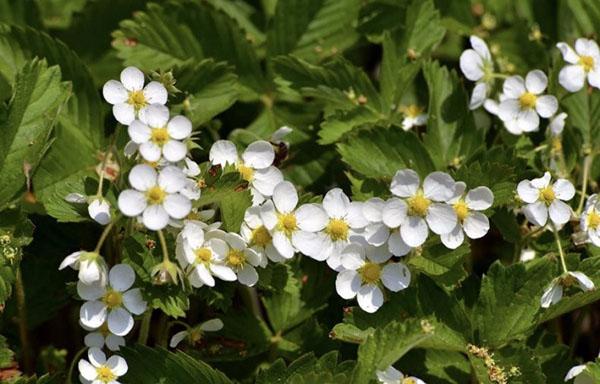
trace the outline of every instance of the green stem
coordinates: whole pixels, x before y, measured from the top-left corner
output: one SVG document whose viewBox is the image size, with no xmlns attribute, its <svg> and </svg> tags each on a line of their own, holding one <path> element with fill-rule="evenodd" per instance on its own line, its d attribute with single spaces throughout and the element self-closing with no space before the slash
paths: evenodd
<svg viewBox="0 0 600 384">
<path fill-rule="evenodd" d="M 152 309 L 149 309 L 143 316 L 138 339 L 138 343 L 143 345 L 147 344 L 150 327 L 152 315 Z"/>
<path fill-rule="evenodd" d="M 568 269 L 566 265 L 564 252 L 562 247 L 556 226 L 552 223 L 552 228 L 556 243 L 558 249 L 561 262 L 561 265 L 564 273 L 568 273 Z"/>
<path fill-rule="evenodd" d="M 583 169 L 583 176 L 581 192 L 580 200 L 578 206 L 576 213 L 577 216 L 580 215 L 583 208 L 587 190 L 589 175 L 590 169 L 593 162 L 594 154 L 590 153 L 584 158 Z"/>
<path fill-rule="evenodd" d="M 16 296 L 18 316 L 18 321 L 20 341 L 21 342 L 24 368 L 25 372 L 29 374 L 33 374 L 33 362 L 31 346 L 29 342 L 29 338 L 27 322 L 26 299 L 21 269 L 19 265 L 16 270 L 15 292 Z"/>
<path fill-rule="evenodd" d="M 71 362 L 68 372 L 66 384 L 71 384 L 72 382 L 72 377 L 75 365 L 79 360 L 83 354 L 88 348 L 84 347 L 78 351 Z"/>
<path fill-rule="evenodd" d="M 165 240 L 164 234 L 161 229 L 157 232 L 161 246 L 163 257 L 163 262 L 167 262 L 169 261 L 169 257 L 166 239 Z"/>
<path fill-rule="evenodd" d="M 246 306 L 256 318 L 262 319 L 262 314 L 260 309 L 260 305 L 256 289 L 252 287 L 242 286 L 241 285 L 240 290 L 242 300 Z"/>
<path fill-rule="evenodd" d="M 114 221 L 113 219 L 104 229 L 96 246 L 94 250 L 95 253 L 99 253 L 101 248 L 103 244 L 107 238 L 114 225 L 115 220 L 116 222 L 116 217 Z"/>
</svg>

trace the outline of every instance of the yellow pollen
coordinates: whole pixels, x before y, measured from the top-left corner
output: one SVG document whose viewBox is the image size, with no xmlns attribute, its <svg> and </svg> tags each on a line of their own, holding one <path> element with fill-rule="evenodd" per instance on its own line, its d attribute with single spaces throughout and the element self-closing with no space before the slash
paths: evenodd
<svg viewBox="0 0 600 384">
<path fill-rule="evenodd" d="M 253 245 L 257 245 L 261 247 L 265 247 L 267 245 L 271 242 L 272 238 L 265 226 L 260 226 L 252 231 L 251 238 L 251 244 Z"/>
<path fill-rule="evenodd" d="M 109 309 L 115 308 L 121 306 L 123 301 L 122 294 L 119 292 L 112 290 L 108 290 L 105 294 L 102 299 L 102 301 L 106 304 Z"/>
<path fill-rule="evenodd" d="M 194 251 L 196 258 L 196 262 L 199 263 L 208 263 L 211 261 L 212 257 L 212 253 L 211 249 L 204 247 L 203 248 L 199 248 L 194 250 Z"/>
<path fill-rule="evenodd" d="M 401 110 L 406 116 L 414 118 L 418 116 L 422 113 L 424 109 L 414 104 L 412 104 L 405 107 L 402 107 Z"/>
<path fill-rule="evenodd" d="M 226 262 L 229 265 L 233 267 L 240 267 L 245 264 L 246 258 L 243 251 L 242 250 L 234 249 L 230 249 L 227 255 Z"/>
<path fill-rule="evenodd" d="M 594 63 L 594 58 L 590 56 L 580 56 L 579 60 L 579 64 L 583 67 L 584 71 L 587 72 L 591 71 L 594 67 L 595 61 Z"/>
<path fill-rule="evenodd" d="M 329 235 L 329 236 L 333 241 L 337 241 L 341 240 L 343 241 L 347 240 L 348 236 L 349 228 L 348 224 L 342 219 L 330 219 L 325 229 L 325 233 Z"/>
<path fill-rule="evenodd" d="M 522 109 L 530 109 L 535 107 L 536 106 L 537 96 L 534 94 L 530 92 L 525 92 L 524 94 L 520 96 L 519 101 Z"/>
<path fill-rule="evenodd" d="M 552 188 L 553 187 L 548 186 L 544 188 L 539 190 L 539 198 L 543 201 L 548 205 L 553 202 L 555 198 L 555 194 Z"/>
<path fill-rule="evenodd" d="M 600 215 L 594 210 L 593 210 L 588 214 L 587 218 L 588 226 L 592 229 L 596 229 L 600 224 Z"/>
<path fill-rule="evenodd" d="M 97 379 L 101 381 L 101 382 L 108 383 L 114 381 L 117 377 L 112 371 L 109 367 L 103 365 L 97 368 L 96 369 L 97 375 Z"/>
<path fill-rule="evenodd" d="M 460 200 L 452 206 L 456 214 L 459 221 L 462 222 L 467 217 L 469 212 L 467 204 L 462 200 Z"/>
<path fill-rule="evenodd" d="M 151 188 L 146 192 L 146 198 L 148 203 L 152 205 L 159 204 L 161 204 L 164 200 L 166 196 L 166 192 L 158 186 L 155 186 Z"/>
<path fill-rule="evenodd" d="M 143 93 L 143 91 L 139 90 L 135 91 L 129 92 L 129 96 L 127 102 L 129 104 L 133 106 L 136 111 L 140 111 L 139 110 L 147 105 L 147 101 Z"/>
<path fill-rule="evenodd" d="M 368 284 L 372 284 L 378 282 L 380 278 L 381 273 L 381 269 L 380 265 L 371 262 L 367 262 L 361 267 L 360 267 L 358 271 L 361 277 L 363 283 Z"/>
<path fill-rule="evenodd" d="M 412 216 L 419 216 L 423 217 L 427 215 L 428 208 L 431 203 L 432 202 L 421 194 L 417 194 L 407 200 L 409 213 Z"/>
<path fill-rule="evenodd" d="M 410 378 L 404 378 L 403 380 L 402 378 L 401 384 L 417 384 L 417 383 L 414 379 Z"/>
<path fill-rule="evenodd" d="M 253 181 L 254 173 L 254 169 L 251 168 L 242 164 L 237 165 L 237 170 L 240 174 L 243 179 L 249 182 Z"/>
<path fill-rule="evenodd" d="M 195 344 L 199 342 L 201 340 L 202 336 L 202 331 L 200 330 L 195 329 L 195 330 L 189 332 L 189 337 L 191 344 Z"/>
<path fill-rule="evenodd" d="M 159 146 L 163 146 L 165 144 L 169 141 L 169 135 L 168 131 L 166 127 L 162 127 L 160 128 L 153 128 L 151 132 L 151 135 L 150 140 L 155 144 Z"/>
<path fill-rule="evenodd" d="M 278 219 L 277 230 L 284 232 L 289 238 L 297 228 L 297 221 L 295 215 L 292 213 L 285 214 L 279 214 Z"/>
</svg>

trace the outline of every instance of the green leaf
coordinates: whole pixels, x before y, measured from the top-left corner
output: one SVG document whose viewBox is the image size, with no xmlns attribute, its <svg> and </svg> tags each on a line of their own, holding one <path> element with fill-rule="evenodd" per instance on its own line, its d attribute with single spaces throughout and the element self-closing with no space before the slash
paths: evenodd
<svg viewBox="0 0 600 384">
<path fill-rule="evenodd" d="M 4 336 L 0 335 L 0 369 L 9 368 L 15 363 L 14 358 L 14 352 L 9 348 L 7 340 Z"/>
<path fill-rule="evenodd" d="M 407 264 L 419 271 L 433 278 L 439 283 L 446 285 L 454 285 L 466 277 L 466 272 L 463 266 L 466 256 L 470 254 L 470 248 L 468 244 L 464 244 L 454 250 L 449 250 L 439 242 L 433 241 L 428 241 L 420 254 L 413 256 L 409 258 Z"/>
<path fill-rule="evenodd" d="M 222 198 L 220 203 L 221 219 L 223 223 L 223 228 L 229 232 L 239 232 L 241 225 L 244 220 L 246 209 L 252 206 L 252 197 L 249 190 L 238 192 L 234 192 L 226 195 Z"/>
<path fill-rule="evenodd" d="M 469 362 L 463 354 L 458 352 L 434 350 L 432 349 L 413 349 L 400 360 L 396 365 L 400 371 L 412 376 L 415 376 L 427 383 L 438 383 L 442 384 L 459 383 L 468 383 L 471 377 L 471 367 Z"/>
<path fill-rule="evenodd" d="M 395 42 L 389 33 L 385 33 L 383 41 L 383 56 L 381 64 L 380 89 L 382 97 L 386 102 L 387 106 L 391 108 L 397 107 L 401 98 L 407 90 L 409 86 L 413 81 L 421 68 L 420 62 L 413 62 L 405 63 L 401 54 Z"/>
<path fill-rule="evenodd" d="M 144 383 L 178 384 L 185 383 L 228 384 L 232 383 L 224 374 L 201 361 L 197 360 L 182 352 L 173 353 L 161 348 L 151 348 L 140 345 L 136 345 L 131 347 L 123 347 L 119 352 L 126 360 L 128 364 L 128 372 L 120 381 L 125 384 Z"/>
<path fill-rule="evenodd" d="M 201 2 L 183 1 L 179 3 L 169 2 L 164 5 L 150 3 L 145 12 L 136 12 L 133 19 L 122 21 L 119 30 L 113 33 L 113 46 L 117 49 L 118 55 L 128 65 L 133 65 L 146 70 L 165 69 L 213 57 L 217 61 L 225 61 L 234 66 L 242 84 L 258 93 L 265 92 L 266 82 L 253 46 L 246 38 L 236 21 L 209 3 Z"/>
<path fill-rule="evenodd" d="M 413 0 L 407 9 L 403 30 L 402 39 L 399 45 L 401 52 L 407 52 L 412 51 L 415 57 L 421 57 L 429 53 L 443 38 L 445 34 L 445 29 L 442 25 L 439 12 L 435 8 L 433 0 Z"/>
<path fill-rule="evenodd" d="M 357 18 L 360 1 L 356 0 L 290 0 L 277 2 L 275 13 L 267 32 L 267 48 L 269 56 L 273 56 L 290 53 L 307 60 L 314 61 L 337 54 L 354 44 L 359 37 L 352 25 Z"/>
<path fill-rule="evenodd" d="M 267 369 L 259 371 L 255 384 L 289 383 L 292 384 L 311 384 L 315 383 L 324 384 L 332 384 L 348 382 L 350 372 L 354 364 L 349 361 L 339 363 L 338 351 L 331 351 L 317 359 L 312 352 L 302 356 L 292 362 L 286 367 L 285 362 L 281 359 L 277 360 Z"/>
<path fill-rule="evenodd" d="M 3 139 L 0 143 L 0 210 L 17 197 L 16 195 L 23 190 L 26 183 L 26 177 L 31 177 L 48 147 L 49 136 L 62 107 L 69 96 L 69 85 L 61 81 L 60 69 L 56 66 L 48 68 L 45 61 L 34 60 L 25 64 L 16 75 L 15 84 L 15 93 L 10 101 L 8 115 L 5 121 L 0 121 L 0 130 L 3 135 Z"/>
<path fill-rule="evenodd" d="M 12 285 L 16 278 L 16 273 L 23 256 L 22 248 L 27 245 L 32 241 L 33 225 L 24 214 L 16 210 L 6 210 L 0 213 L 0 305 L 4 305 L 7 299 L 11 296 L 12 290 Z"/>
<path fill-rule="evenodd" d="M 578 92 L 569 94 L 561 100 L 561 104 L 569 115 L 568 124 L 579 130 L 584 138 L 585 142 L 598 144 L 599 140 L 598 138 L 600 131 L 597 122 L 600 117 L 600 95 L 593 92 L 589 94 L 585 89 Z"/>
<path fill-rule="evenodd" d="M 343 161 L 348 164 L 350 168 L 368 177 L 383 178 L 391 178 L 397 170 L 404 168 L 411 168 L 424 176 L 435 169 L 432 160 L 424 146 L 412 132 L 406 132 L 396 127 L 386 128 L 374 127 L 367 130 L 362 130 L 348 137 L 346 142 L 336 144 Z"/>
</svg>

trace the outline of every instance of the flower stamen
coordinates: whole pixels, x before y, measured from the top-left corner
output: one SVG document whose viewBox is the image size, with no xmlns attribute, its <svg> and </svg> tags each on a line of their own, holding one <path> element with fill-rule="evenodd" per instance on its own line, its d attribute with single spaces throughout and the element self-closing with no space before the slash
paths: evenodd
<svg viewBox="0 0 600 384">
<path fill-rule="evenodd" d="M 519 97 L 519 102 L 522 109 L 530 109 L 535 108 L 537 100 L 537 96 L 534 94 L 530 92 L 526 92 Z"/>
<path fill-rule="evenodd" d="M 341 240 L 343 241 L 347 240 L 348 236 L 349 228 L 348 224 L 342 219 L 330 219 L 330 220 L 325 229 L 325 233 L 330 236 L 333 241 L 337 241 Z"/>
</svg>

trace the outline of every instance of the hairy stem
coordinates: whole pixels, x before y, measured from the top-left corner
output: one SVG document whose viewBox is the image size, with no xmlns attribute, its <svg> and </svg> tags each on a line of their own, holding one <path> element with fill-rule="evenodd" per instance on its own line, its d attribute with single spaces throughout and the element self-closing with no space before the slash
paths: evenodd
<svg viewBox="0 0 600 384">
<path fill-rule="evenodd" d="M 29 374 L 33 374 L 34 367 L 33 366 L 33 358 L 31 345 L 29 341 L 29 337 L 27 321 L 26 299 L 21 269 L 19 265 L 16 270 L 15 292 L 16 296 L 18 316 L 18 321 L 19 333 L 22 350 L 23 363 L 25 372 Z"/>
<path fill-rule="evenodd" d="M 99 253 L 101 248 L 108 236 L 114 225 L 116 218 L 113 220 L 105 227 L 95 248 L 94 252 Z"/>
<path fill-rule="evenodd" d="M 169 261 L 169 257 L 166 239 L 165 240 L 164 234 L 161 230 L 157 231 L 157 232 L 161 246 L 161 248 L 163 256 L 163 262 L 167 262 Z"/>
<path fill-rule="evenodd" d="M 568 273 L 568 269 L 566 265 L 564 252 L 562 247 L 556 226 L 552 224 L 553 233 L 555 238 L 556 244 L 558 249 L 561 262 L 561 265 L 564 273 Z"/>
<path fill-rule="evenodd" d="M 583 167 L 583 176 L 581 192 L 580 196 L 580 200 L 577 208 L 576 215 L 580 215 L 584 205 L 587 189 L 590 169 L 593 162 L 594 154 L 590 153 L 584 158 Z"/>
</svg>

